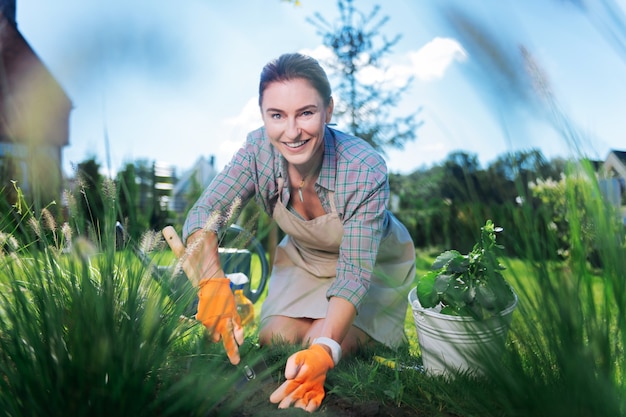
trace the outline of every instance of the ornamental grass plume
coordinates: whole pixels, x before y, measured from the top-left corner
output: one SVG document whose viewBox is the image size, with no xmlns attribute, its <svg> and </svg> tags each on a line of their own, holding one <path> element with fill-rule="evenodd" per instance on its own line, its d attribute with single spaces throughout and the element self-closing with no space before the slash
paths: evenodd
<svg viewBox="0 0 626 417">
<path fill-rule="evenodd" d="M 167 287 L 160 284 L 147 266 L 141 263 L 131 250 L 115 251 L 114 209 L 106 212 L 98 246 L 89 243 L 96 250 L 88 256 L 75 256 L 71 252 L 54 250 L 45 233 L 40 235 L 44 245 L 32 245 L 28 242 L 19 243 L 6 231 L 0 230 L 2 248 L 16 254 L 11 261 L 2 260 L 0 271 L 0 374 L 0 416 L 156 416 L 205 415 L 218 406 L 241 375 L 238 370 L 223 361 L 217 346 L 206 342 L 202 326 L 193 321 L 180 319 L 187 306 L 173 298 Z M 27 220 L 32 227 L 42 230 L 52 224 L 49 220 Z M 67 223 L 61 226 L 63 237 L 71 242 L 72 231 Z M 1 219 L 0 226 L 10 224 Z M 234 401 L 224 407 L 236 406 Z"/>
</svg>

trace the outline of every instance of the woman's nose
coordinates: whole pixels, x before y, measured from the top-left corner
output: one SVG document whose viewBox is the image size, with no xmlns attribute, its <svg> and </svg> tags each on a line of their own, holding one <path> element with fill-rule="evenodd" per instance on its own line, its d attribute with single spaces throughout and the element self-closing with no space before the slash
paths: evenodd
<svg viewBox="0 0 626 417">
<path fill-rule="evenodd" d="M 296 121 L 297 120 L 291 119 L 293 120 L 289 120 L 285 134 L 286 135 L 288 139 L 293 140 L 297 139 L 300 135 L 301 134 L 301 130 L 298 125 Z"/>
</svg>

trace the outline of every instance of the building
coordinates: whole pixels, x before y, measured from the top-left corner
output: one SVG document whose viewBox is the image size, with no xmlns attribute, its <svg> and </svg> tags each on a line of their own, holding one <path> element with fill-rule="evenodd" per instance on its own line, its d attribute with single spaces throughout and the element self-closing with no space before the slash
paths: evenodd
<svg viewBox="0 0 626 417">
<path fill-rule="evenodd" d="M 608 200 L 617 207 L 620 207 L 623 221 L 626 225 L 626 206 L 625 202 L 626 196 L 626 151 L 611 150 L 604 162 L 602 168 L 602 179 L 600 183 L 603 193 Z"/>
<path fill-rule="evenodd" d="M 210 183 L 217 174 L 215 167 L 215 160 L 214 156 L 210 156 L 207 160 L 204 156 L 200 156 L 192 167 L 184 173 L 176 183 L 172 190 L 169 202 L 169 210 L 178 217 L 183 218 L 186 210 L 193 204 L 200 194 Z"/>
<path fill-rule="evenodd" d="M 0 94 L 2 99 L 0 104 L 0 190 L 10 186 L 10 180 L 16 180 L 21 189 L 29 196 L 37 196 L 50 201 L 60 197 L 62 186 L 62 149 L 69 144 L 69 120 L 72 104 L 66 93 L 19 31 L 16 20 L 16 0 L 0 0 Z"/>
</svg>

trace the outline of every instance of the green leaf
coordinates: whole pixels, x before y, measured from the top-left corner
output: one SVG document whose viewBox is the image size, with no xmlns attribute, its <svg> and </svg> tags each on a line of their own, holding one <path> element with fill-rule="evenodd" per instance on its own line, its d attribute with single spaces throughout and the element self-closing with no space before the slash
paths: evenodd
<svg viewBox="0 0 626 417">
<path fill-rule="evenodd" d="M 496 273 L 493 278 L 491 282 L 491 287 L 494 292 L 496 299 L 497 304 L 496 307 L 497 311 L 500 311 L 505 308 L 511 305 L 515 298 L 511 287 L 500 273 Z"/>
<path fill-rule="evenodd" d="M 496 294 L 493 289 L 485 284 L 479 284 L 476 289 L 476 299 L 479 304 L 483 307 L 488 310 L 492 310 L 496 308 L 497 304 L 497 299 Z"/>
<path fill-rule="evenodd" d="M 467 305 L 463 310 L 463 315 L 470 316 L 477 320 L 482 320 L 487 317 L 488 314 L 485 313 L 485 311 L 481 305 L 477 303 L 472 303 L 474 304 Z"/>
<path fill-rule="evenodd" d="M 450 259 L 450 260 L 446 267 L 446 271 L 450 273 L 462 274 L 467 271 L 470 263 L 470 261 L 468 257 L 461 255 Z"/>
<path fill-rule="evenodd" d="M 437 294 L 441 294 L 446 292 L 451 284 L 453 285 L 455 278 L 453 275 L 445 274 L 439 274 L 435 278 L 433 287 Z"/>
<path fill-rule="evenodd" d="M 445 294 L 447 295 L 446 300 L 450 303 L 459 306 L 465 304 L 465 294 L 467 291 L 467 287 L 463 286 L 455 285 L 450 285 L 447 290 Z"/>
<path fill-rule="evenodd" d="M 437 271 L 431 271 L 422 277 L 417 284 L 416 290 L 418 299 L 421 305 L 426 308 L 433 307 L 438 303 L 438 297 L 436 292 L 434 289 L 435 278 L 438 276 Z"/>
<path fill-rule="evenodd" d="M 464 302 L 470 304 L 468 303 L 473 303 L 476 297 L 476 286 L 470 283 L 470 284 L 467 288 L 467 289 L 464 293 Z"/>
<path fill-rule="evenodd" d="M 450 250 L 442 253 L 436 258 L 432 265 L 432 270 L 438 270 L 446 266 L 451 260 L 459 257 L 464 258 L 458 251 L 454 250 Z"/>
<path fill-rule="evenodd" d="M 443 314 L 454 316 L 456 316 L 460 315 L 458 311 L 452 307 L 448 305 L 443 308 L 440 313 Z"/>
</svg>

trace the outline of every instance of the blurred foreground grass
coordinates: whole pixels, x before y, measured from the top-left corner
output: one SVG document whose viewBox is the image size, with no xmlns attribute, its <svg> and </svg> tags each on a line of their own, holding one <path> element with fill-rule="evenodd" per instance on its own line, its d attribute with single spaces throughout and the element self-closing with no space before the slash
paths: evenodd
<svg viewBox="0 0 626 417">
<path fill-rule="evenodd" d="M 284 362 L 294 347 L 281 346 L 261 351 L 271 370 L 271 377 L 260 383 L 243 384 L 241 371 L 227 363 L 221 345 L 208 343 L 201 325 L 180 318 L 193 295 L 188 293 L 173 299 L 167 285 L 159 284 L 131 251 L 97 251 L 88 255 L 76 250 L 67 254 L 47 247 L 4 255 L 0 272 L 0 408 L 2 416 L 118 415 L 122 416 L 243 415 L 301 415 L 301 410 L 277 411 L 267 397 L 279 383 Z M 569 262 L 534 262 L 508 259 L 506 274 L 520 295 L 520 309 L 516 313 L 505 357 L 495 358 L 486 376 L 460 375 L 453 379 L 431 376 L 409 370 L 399 372 L 373 361 L 374 354 L 411 366 L 421 362 L 413 318 L 409 308 L 405 325 L 410 345 L 395 352 L 384 348 L 372 349 L 342 361 L 328 376 L 326 400 L 320 411 L 329 415 L 347 415 L 335 406 L 338 402 L 352 410 L 371 409 L 374 402 L 381 415 L 521 416 L 525 415 L 624 416 L 623 353 L 624 322 L 620 264 L 599 270 Z M 437 250 L 418 252 L 418 276 L 429 267 Z M 163 266 L 174 261 L 165 250 L 155 256 Z M 249 340 L 255 340 L 255 325 L 246 330 Z M 615 255 L 623 255 L 623 247 L 608 248 Z M 258 314 L 264 297 L 255 304 Z M 624 257 L 612 259 L 622 263 Z"/>
</svg>

